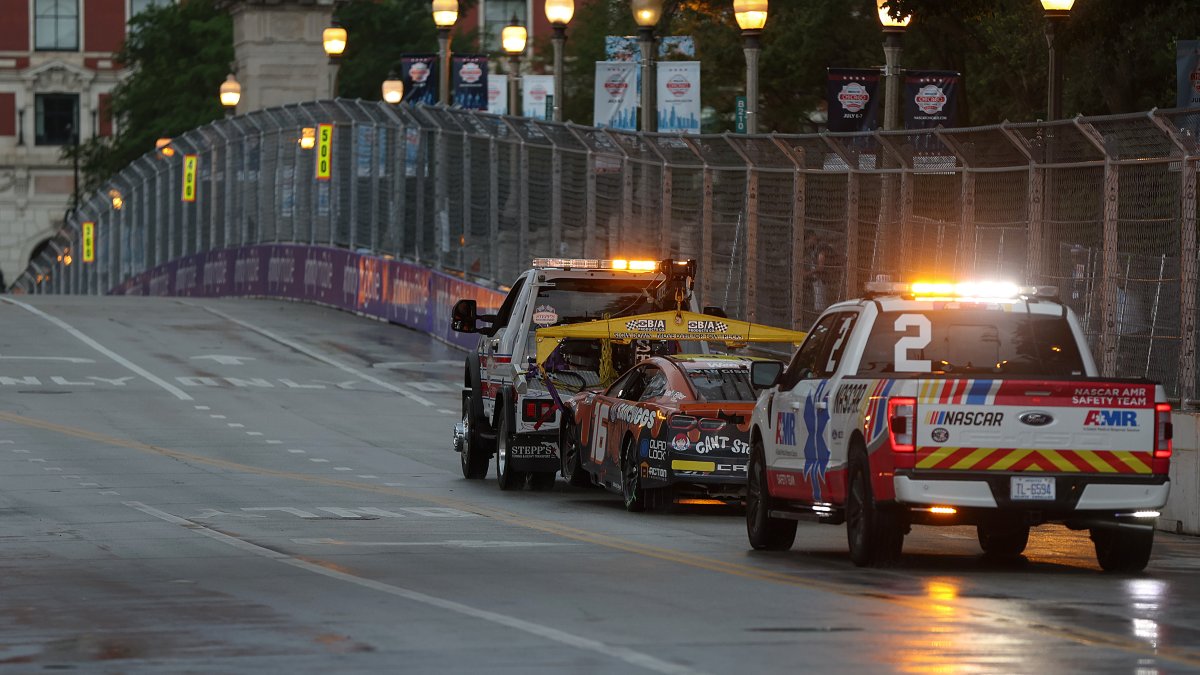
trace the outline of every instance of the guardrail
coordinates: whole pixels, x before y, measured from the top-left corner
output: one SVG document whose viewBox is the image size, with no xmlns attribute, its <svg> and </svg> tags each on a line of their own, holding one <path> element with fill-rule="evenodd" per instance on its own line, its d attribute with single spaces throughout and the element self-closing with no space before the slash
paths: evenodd
<svg viewBox="0 0 1200 675">
<path fill-rule="evenodd" d="M 696 258 L 700 263 L 698 290 L 705 304 L 724 305 L 731 316 L 803 329 L 828 304 L 857 292 L 873 276 L 1001 277 L 1060 287 L 1064 301 L 1079 312 L 1104 375 L 1155 378 L 1186 405 L 1196 400 L 1197 278 L 1196 188 L 1200 111 L 1174 111 L 973 128 L 821 135 L 695 136 L 626 133 L 442 108 L 337 100 L 287 106 L 215 122 L 173 140 L 174 156 L 148 153 L 115 176 L 68 219 L 50 246 L 13 284 L 24 292 L 104 293 L 143 271 L 192 255 L 250 244 L 289 242 L 375 252 L 494 286 L 509 281 L 535 256 Z M 93 262 L 84 262 L 83 223 L 91 223 Z M 312 150 L 300 146 L 307 128 L 318 137 Z"/>
</svg>

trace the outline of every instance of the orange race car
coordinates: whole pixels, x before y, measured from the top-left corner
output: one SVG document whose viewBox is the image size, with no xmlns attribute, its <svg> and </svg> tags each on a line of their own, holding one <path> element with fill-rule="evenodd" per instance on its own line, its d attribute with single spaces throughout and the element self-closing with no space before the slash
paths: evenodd
<svg viewBox="0 0 1200 675">
<path fill-rule="evenodd" d="M 678 497 L 695 497 L 732 502 L 744 498 L 749 452 L 749 423 L 758 393 L 750 383 L 750 363 L 769 360 L 735 356 L 701 355 L 678 355 L 649 357 L 622 375 L 603 392 L 584 391 L 563 402 L 569 412 L 559 432 L 563 476 L 573 485 L 594 483 L 623 495 L 626 509 L 635 512 L 671 504 Z"/>
</svg>

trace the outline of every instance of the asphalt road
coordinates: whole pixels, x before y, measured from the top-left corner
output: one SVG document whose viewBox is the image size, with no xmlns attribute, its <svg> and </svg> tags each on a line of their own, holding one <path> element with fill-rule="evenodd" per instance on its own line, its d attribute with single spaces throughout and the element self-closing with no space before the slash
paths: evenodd
<svg viewBox="0 0 1200 675">
<path fill-rule="evenodd" d="M 1036 530 L 1024 562 L 1000 567 L 981 558 L 972 528 L 915 528 L 899 568 L 861 571 L 848 562 L 843 528 L 803 523 L 792 552 L 765 554 L 749 551 L 741 513 L 721 507 L 680 507 L 666 514 L 626 514 L 615 495 L 559 485 L 550 493 L 501 493 L 493 481 L 465 481 L 450 445 L 463 354 L 411 331 L 324 308 L 274 301 L 40 297 L 0 304 L 0 669 L 15 672 L 72 669 L 103 672 L 339 672 L 637 673 L 906 672 L 919 673 L 1200 672 L 1200 540 L 1160 533 L 1149 570 L 1138 576 L 1100 574 L 1087 535 L 1053 527 Z"/>
</svg>

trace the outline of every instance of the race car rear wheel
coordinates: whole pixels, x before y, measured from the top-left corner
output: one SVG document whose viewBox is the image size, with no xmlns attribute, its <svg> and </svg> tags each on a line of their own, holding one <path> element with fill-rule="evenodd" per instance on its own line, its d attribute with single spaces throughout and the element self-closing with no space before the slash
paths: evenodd
<svg viewBox="0 0 1200 675">
<path fill-rule="evenodd" d="M 496 471 L 498 486 L 505 491 L 521 489 L 524 485 L 526 474 L 512 470 L 510 460 L 511 437 L 509 430 L 508 411 L 500 410 L 500 421 L 497 433 Z"/>
<path fill-rule="evenodd" d="M 560 441 L 561 473 L 563 477 L 571 486 L 582 487 L 591 485 L 591 478 L 584 466 L 581 451 L 581 444 L 578 438 L 579 432 L 575 425 L 564 419 L 560 429 Z"/>
<path fill-rule="evenodd" d="M 667 495 L 667 490 L 663 488 L 655 489 L 646 489 L 641 486 L 641 474 L 634 442 L 632 438 L 627 438 L 622 447 L 621 458 L 622 492 L 626 510 L 632 512 L 639 512 L 661 508 Z"/>
<path fill-rule="evenodd" d="M 482 479 L 486 477 L 490 459 L 480 440 L 475 419 L 471 410 L 472 406 L 470 394 L 462 397 L 462 423 L 464 432 L 460 454 L 463 476 L 468 479 Z"/>
<path fill-rule="evenodd" d="M 980 545 L 986 556 L 998 560 L 1015 559 L 1026 549 L 1030 529 L 1028 525 L 1020 524 L 982 523 L 977 526 L 977 535 Z"/>
<path fill-rule="evenodd" d="M 774 518 L 769 515 L 770 496 L 767 489 L 768 479 L 764 453 L 761 440 L 756 439 L 751 450 L 748 469 L 746 503 L 746 524 L 749 541 L 752 547 L 757 550 L 788 550 L 793 545 L 797 528 L 797 522 L 793 520 Z"/>
<path fill-rule="evenodd" d="M 1091 535 L 1099 564 L 1105 572 L 1116 573 L 1130 573 L 1142 571 L 1147 565 L 1152 551 L 1154 532 L 1152 527 L 1134 529 L 1114 528 L 1092 528 Z"/>
<path fill-rule="evenodd" d="M 881 509 L 875 502 L 871 485 L 869 464 L 865 451 L 860 447 L 852 450 L 849 468 L 848 487 L 846 510 L 847 533 L 851 559 L 856 566 L 886 566 L 897 562 L 901 554 L 906 525 L 903 520 L 902 514 L 896 511 Z"/>
</svg>

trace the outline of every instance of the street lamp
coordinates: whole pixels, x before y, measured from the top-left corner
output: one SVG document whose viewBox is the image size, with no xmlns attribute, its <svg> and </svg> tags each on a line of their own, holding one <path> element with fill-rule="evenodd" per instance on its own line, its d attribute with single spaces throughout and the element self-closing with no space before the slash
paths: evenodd
<svg viewBox="0 0 1200 675">
<path fill-rule="evenodd" d="M 748 134 L 756 134 L 758 130 L 758 65 L 761 48 L 760 37 L 766 22 L 768 10 L 768 0 L 734 0 L 733 4 L 736 20 L 742 31 L 747 70 L 746 81 L 746 130 Z"/>
<path fill-rule="evenodd" d="M 232 117 L 241 98 L 241 87 L 232 72 L 227 75 L 227 79 L 220 85 L 219 95 L 221 103 L 224 107 L 226 117 Z"/>
<path fill-rule="evenodd" d="M 661 16 L 662 8 L 662 0 L 631 0 L 631 7 L 635 21 L 639 27 L 639 43 L 642 63 L 641 92 L 642 122 L 641 127 L 643 131 L 651 132 L 657 130 L 657 116 L 654 109 L 654 98 L 656 85 L 653 68 L 653 51 L 655 39 L 654 32 Z"/>
<path fill-rule="evenodd" d="M 552 26 L 552 41 L 554 52 L 554 84 L 553 121 L 562 122 L 562 112 L 564 84 L 564 47 L 566 39 L 566 27 L 572 18 L 574 11 L 574 0 L 545 0 L 545 13 Z"/>
<path fill-rule="evenodd" d="M 306 150 L 310 150 L 314 148 L 316 144 L 316 131 L 315 127 L 303 127 L 301 130 L 301 135 L 298 139 L 298 144 L 301 149 Z"/>
<path fill-rule="evenodd" d="M 886 67 L 885 101 L 884 112 L 884 130 L 900 129 L 900 106 L 901 76 L 900 59 L 902 48 L 902 35 L 912 19 L 911 14 L 896 18 L 886 6 L 890 0 L 877 0 L 878 15 L 885 34 L 884 48 Z"/>
<path fill-rule="evenodd" d="M 175 153 L 175 149 L 171 144 L 172 138 L 164 136 L 157 139 L 155 145 L 156 150 L 164 157 L 172 157 Z"/>
<path fill-rule="evenodd" d="M 401 102 L 403 98 L 403 82 L 393 70 L 389 72 L 387 79 L 382 84 L 382 97 L 384 101 L 390 104 L 397 104 Z"/>
<path fill-rule="evenodd" d="M 509 101 L 509 114 L 518 117 L 522 112 L 519 97 L 518 81 L 519 77 L 519 62 L 520 56 L 525 50 L 528 35 L 525 27 L 520 24 L 515 14 L 514 14 L 509 24 L 502 29 L 501 40 L 503 48 L 510 58 Z"/>
<path fill-rule="evenodd" d="M 439 58 L 441 66 L 439 77 L 439 102 L 443 105 L 449 105 L 450 57 L 450 32 L 457 20 L 458 14 L 458 0 L 433 0 L 432 5 L 433 18 L 438 30 Z"/>
<path fill-rule="evenodd" d="M 1049 55 L 1047 106 L 1047 119 L 1052 120 L 1062 119 L 1062 79 L 1061 50 L 1055 49 L 1055 37 L 1056 27 L 1068 19 L 1074 0 L 1041 0 L 1047 22 L 1045 32 Z"/>
<path fill-rule="evenodd" d="M 323 48 L 329 59 L 330 71 L 330 98 L 337 98 L 337 90 L 339 59 L 347 47 L 348 35 L 346 30 L 334 21 L 333 25 L 323 30 L 322 39 Z"/>
</svg>

